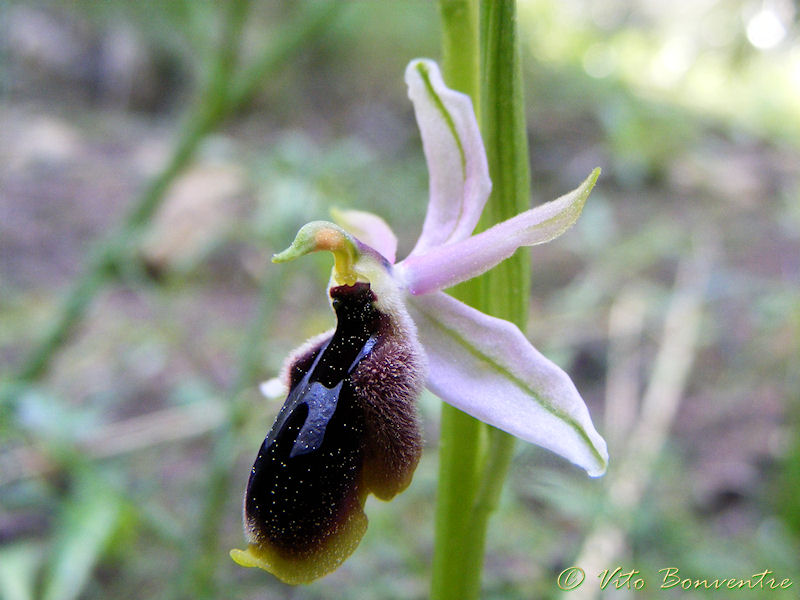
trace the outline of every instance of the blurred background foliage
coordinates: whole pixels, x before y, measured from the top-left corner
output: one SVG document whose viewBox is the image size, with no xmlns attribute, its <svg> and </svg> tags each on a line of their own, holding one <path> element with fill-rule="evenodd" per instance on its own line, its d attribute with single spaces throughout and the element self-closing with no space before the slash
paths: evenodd
<svg viewBox="0 0 800 600">
<path fill-rule="evenodd" d="M 82 2 L 6 2 L 0 5 L 0 487 L 0 597 L 8 600 L 92 598 L 426 598 L 431 552 L 439 401 L 426 393 L 420 403 L 428 447 L 411 488 L 390 504 L 368 501 L 369 529 L 360 549 L 338 572 L 307 587 L 291 589 L 264 573 L 241 569 L 228 560 L 227 549 L 241 545 L 240 500 L 250 464 L 282 401 L 259 397 L 257 384 L 275 375 L 290 349 L 333 323 L 324 295 L 329 260 L 316 256 L 285 267 L 272 266 L 268 257 L 288 244 L 298 227 L 338 206 L 370 210 L 383 216 L 399 232 L 401 257 L 422 224 L 428 177 L 402 74 L 411 57 L 439 55 L 438 13 L 434 2 L 262 2 L 240 15 L 227 4 L 208 1 Z M 748 577 L 767 568 L 795 583 L 785 597 L 796 597 L 800 576 L 800 57 L 797 3 L 789 0 L 596 0 L 520 1 L 534 204 L 571 190 L 596 165 L 604 172 L 576 228 L 555 243 L 534 249 L 530 337 L 573 375 L 611 449 L 612 466 L 603 480 L 588 480 L 576 469 L 532 446 L 520 444 L 498 513 L 489 530 L 485 598 L 554 598 L 558 572 L 574 563 L 586 569 L 588 579 L 576 596 L 625 597 L 634 593 L 599 589 L 596 573 L 619 565 L 640 570 L 649 586 L 635 597 L 660 597 L 658 568 L 677 567 L 690 578 Z M 39 369 L 30 366 L 67 297 L 78 301 L 77 316 L 47 349 Z M 187 138 L 193 144 L 181 163 L 174 158 Z M 152 210 L 136 212 L 149 196 Z"/>
</svg>

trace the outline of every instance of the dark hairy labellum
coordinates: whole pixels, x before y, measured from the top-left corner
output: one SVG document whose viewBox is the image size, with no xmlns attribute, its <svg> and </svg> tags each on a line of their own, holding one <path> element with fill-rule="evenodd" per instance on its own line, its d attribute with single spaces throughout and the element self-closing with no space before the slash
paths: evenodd
<svg viewBox="0 0 800 600">
<path fill-rule="evenodd" d="M 392 319 L 375 308 L 375 296 L 367 283 L 331 288 L 330 293 L 338 324 L 333 335 L 296 357 L 288 372 L 290 392 L 253 465 L 244 500 L 244 519 L 251 560 L 290 584 L 310 581 L 335 569 L 354 550 L 366 530 L 367 520 L 362 508 L 369 492 L 386 501 L 407 487 L 419 458 L 421 445 L 414 405 L 421 386 L 419 356 Z"/>
</svg>

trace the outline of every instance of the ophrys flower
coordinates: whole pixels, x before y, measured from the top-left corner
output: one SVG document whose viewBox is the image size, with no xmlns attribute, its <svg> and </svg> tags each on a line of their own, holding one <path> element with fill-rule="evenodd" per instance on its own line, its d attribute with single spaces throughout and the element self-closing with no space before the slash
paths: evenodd
<svg viewBox="0 0 800 600">
<path fill-rule="evenodd" d="M 284 378 L 290 393 L 254 464 L 245 496 L 244 513 L 248 549 L 231 551 L 238 564 L 263 567 L 288 583 L 307 582 L 330 572 L 352 553 L 367 527 L 363 507 L 368 493 L 387 500 L 408 486 L 421 452 L 414 403 L 424 384 L 437 396 L 476 418 L 564 456 L 596 477 L 605 471 L 608 456 L 605 443 L 594 428 L 585 405 L 568 375 L 534 348 L 515 325 L 474 310 L 440 290 L 483 273 L 511 255 L 517 248 L 547 242 L 566 231 L 577 219 L 599 172 L 595 171 L 576 190 L 472 236 L 491 189 L 485 153 L 470 98 L 445 87 L 435 62 L 415 59 L 405 73 L 421 134 L 430 176 L 430 199 L 422 233 L 409 257 L 395 264 L 397 238 L 382 219 L 366 212 L 347 211 L 334 214 L 339 225 L 319 220 L 303 226 L 289 248 L 272 258 L 281 263 L 323 249 L 335 256 L 329 292 L 337 319 L 337 330 L 310 341 L 288 360 Z"/>
</svg>

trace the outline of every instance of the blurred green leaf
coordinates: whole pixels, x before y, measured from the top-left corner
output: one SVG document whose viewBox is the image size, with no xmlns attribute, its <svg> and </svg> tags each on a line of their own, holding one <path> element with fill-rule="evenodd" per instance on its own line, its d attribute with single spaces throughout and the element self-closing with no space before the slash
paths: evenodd
<svg viewBox="0 0 800 600">
<path fill-rule="evenodd" d="M 34 594 L 35 575 L 41 559 L 39 548 L 31 544 L 20 544 L 0 549 L 0 596 L 5 600 L 33 600 Z"/>
<path fill-rule="evenodd" d="M 55 536 L 55 544 L 42 596 L 43 600 L 71 600 L 78 597 L 88 580 L 93 569 L 100 558 L 108 541 L 116 529 L 119 520 L 121 505 L 120 499 L 93 477 L 85 476 L 77 479 L 75 496 L 65 505 Z"/>
</svg>

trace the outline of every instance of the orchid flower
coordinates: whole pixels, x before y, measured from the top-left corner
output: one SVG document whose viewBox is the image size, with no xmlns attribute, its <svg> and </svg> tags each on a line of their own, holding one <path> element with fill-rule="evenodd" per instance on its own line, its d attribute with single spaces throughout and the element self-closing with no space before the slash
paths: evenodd
<svg viewBox="0 0 800 600">
<path fill-rule="evenodd" d="M 576 221 L 600 171 L 595 170 L 576 190 L 472 236 L 491 189 L 486 156 L 470 98 L 447 88 L 434 61 L 418 59 L 407 66 L 406 79 L 420 129 L 430 178 L 430 199 L 421 235 L 410 255 L 396 263 L 397 238 L 382 219 L 366 212 L 344 211 L 333 215 L 338 224 L 318 220 L 302 227 L 290 247 L 272 258 L 282 263 L 314 251 L 328 250 L 335 257 L 328 291 L 337 317 L 337 329 L 309 341 L 287 360 L 283 378 L 290 393 L 254 463 L 244 500 L 244 519 L 248 548 L 230 552 L 237 564 L 262 567 L 288 583 L 305 583 L 335 570 L 354 550 L 366 529 L 365 498 L 371 493 L 386 501 L 408 486 L 422 450 L 414 404 L 424 385 L 444 401 L 493 426 L 561 455 L 596 477 L 604 473 L 608 458 L 605 442 L 594 428 L 583 400 L 567 374 L 536 350 L 515 324 L 484 314 L 441 291 L 486 271 L 512 255 L 517 248 L 547 242 L 562 234 Z"/>
</svg>

